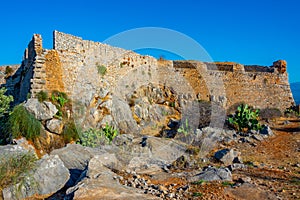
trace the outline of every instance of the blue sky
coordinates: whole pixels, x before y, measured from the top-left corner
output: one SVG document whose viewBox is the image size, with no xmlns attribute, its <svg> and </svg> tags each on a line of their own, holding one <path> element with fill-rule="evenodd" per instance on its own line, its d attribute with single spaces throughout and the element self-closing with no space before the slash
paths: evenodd
<svg viewBox="0 0 300 200">
<path fill-rule="evenodd" d="M 80 36 L 87 39 L 101 42 L 114 35 L 127 30 L 144 27 L 159 27 L 171 29 L 185 34 L 198 42 L 209 54 L 214 61 L 233 61 L 245 64 L 271 65 L 274 60 L 285 59 L 288 63 L 288 69 L 290 82 L 300 82 L 299 60 L 300 56 L 300 0 L 253 0 L 249 1 L 237 0 L 210 0 L 205 1 L 199 0 L 186 0 L 182 1 L 176 0 L 154 0 L 150 1 L 136 0 L 127 1 L 115 0 L 105 0 L 65 1 L 61 0 L 41 1 L 1 1 L 0 12 L 0 22 L 1 26 L 0 37 L 0 65 L 20 63 L 25 49 L 34 32 L 42 34 L 45 48 L 52 48 L 52 31 L 56 30 Z M 169 58 L 167 52 L 165 57 Z"/>
</svg>

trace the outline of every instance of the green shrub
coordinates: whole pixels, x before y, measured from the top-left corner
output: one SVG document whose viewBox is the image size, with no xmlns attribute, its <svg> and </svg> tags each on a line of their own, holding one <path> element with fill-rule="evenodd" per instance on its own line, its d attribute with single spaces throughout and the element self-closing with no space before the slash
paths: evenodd
<svg viewBox="0 0 300 200">
<path fill-rule="evenodd" d="M 99 74 L 103 76 L 106 74 L 107 68 L 103 65 L 97 65 L 97 69 Z"/>
<path fill-rule="evenodd" d="M 190 131 L 190 128 L 188 123 L 188 119 L 186 119 L 185 122 L 185 124 L 183 124 L 179 127 L 177 131 L 180 133 L 182 133 L 186 136 Z"/>
<path fill-rule="evenodd" d="M 113 142 L 111 141 L 118 135 L 118 131 L 115 129 L 113 128 L 115 127 L 108 125 L 106 122 L 106 126 L 102 129 L 102 131 L 104 135 L 109 141 L 109 142 Z"/>
<path fill-rule="evenodd" d="M 28 172 L 33 169 L 34 169 L 36 165 L 35 165 L 37 158 L 31 153 L 20 153 L 16 154 L 13 154 L 5 155 L 0 158 L 0 193 L 3 188 L 9 187 L 8 186 L 13 184 L 22 182 L 28 175 Z"/>
<path fill-rule="evenodd" d="M 118 131 L 111 126 L 107 124 L 106 125 L 104 128 L 100 129 L 90 129 L 84 132 L 80 135 L 80 140 L 81 141 L 77 142 L 84 146 L 94 147 L 106 144 L 111 144 L 112 140 L 118 135 Z"/>
<path fill-rule="evenodd" d="M 51 98 L 51 102 L 57 107 L 58 111 L 56 115 L 59 117 L 63 117 L 63 109 L 66 103 L 70 102 L 70 101 L 67 95 L 63 92 L 56 91 L 52 91 Z"/>
<path fill-rule="evenodd" d="M 101 129 L 94 129 L 90 128 L 90 129 L 84 132 L 80 135 L 80 141 L 78 143 L 84 146 L 92 147 L 96 147 L 101 145 L 109 143 L 109 141 L 104 135 Z"/>
<path fill-rule="evenodd" d="M 234 115 L 230 116 L 228 120 L 229 123 L 238 131 L 246 132 L 249 130 L 259 130 L 262 128 L 258 120 L 260 111 L 258 109 L 256 110 L 253 109 L 246 104 L 241 104 L 237 109 L 237 110 Z"/>
<path fill-rule="evenodd" d="M 13 69 L 9 66 L 8 65 L 5 69 L 5 72 L 6 76 L 10 76 L 13 72 Z"/>
<path fill-rule="evenodd" d="M 48 93 L 44 91 L 41 91 L 37 93 L 37 96 L 36 96 L 39 102 L 42 102 L 48 99 Z"/>
<path fill-rule="evenodd" d="M 7 90 L 7 89 L 3 87 L 1 88 L 0 89 L 0 117 L 2 117 L 9 112 L 10 108 L 10 105 L 12 101 L 13 103 L 13 98 L 10 94 L 9 96 L 5 95 L 5 94 Z"/>
<path fill-rule="evenodd" d="M 297 111 L 297 107 L 296 106 L 292 106 L 288 108 L 287 108 L 284 113 L 286 115 L 284 116 L 291 117 L 300 117 L 300 112 Z"/>
<path fill-rule="evenodd" d="M 64 126 L 63 130 L 62 135 L 64 139 L 65 143 L 70 143 L 72 141 L 78 141 L 79 137 L 79 135 L 75 124 L 74 121 L 70 120 L 71 121 L 67 121 Z"/>
<path fill-rule="evenodd" d="M 12 112 L 8 118 L 8 122 L 6 124 L 6 131 L 11 134 L 12 137 L 15 138 L 22 137 L 20 136 L 26 137 L 27 140 L 33 140 L 40 135 L 41 129 L 42 127 L 40 121 L 39 121 L 30 113 L 25 109 L 23 105 L 19 105 L 15 106 Z"/>
<path fill-rule="evenodd" d="M 63 92 L 55 91 L 53 91 L 51 97 L 51 101 L 52 99 L 53 103 L 59 104 L 57 105 L 62 108 L 67 102 L 69 102 L 68 96 Z"/>
</svg>

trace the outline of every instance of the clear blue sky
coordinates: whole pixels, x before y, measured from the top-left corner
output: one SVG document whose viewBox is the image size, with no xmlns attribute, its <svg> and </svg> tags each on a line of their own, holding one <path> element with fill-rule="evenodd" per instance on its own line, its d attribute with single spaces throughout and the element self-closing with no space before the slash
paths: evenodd
<svg viewBox="0 0 300 200">
<path fill-rule="evenodd" d="M 182 1 L 176 0 L 133 0 L 129 1 L 105 0 L 65 1 L 61 0 L 41 1 L 1 1 L 0 12 L 0 22 L 1 26 L 0 37 L 0 65 L 20 63 L 25 48 L 34 33 L 42 34 L 45 48 L 52 48 L 52 31 L 56 30 L 80 36 L 87 39 L 101 42 L 113 35 L 130 29 L 144 27 L 160 27 L 172 29 L 188 35 L 202 45 L 215 61 L 233 61 L 245 64 L 271 65 L 273 61 L 280 59 L 287 59 L 290 82 L 300 82 L 300 61 L 300 1 L 296 0 L 212 0 L 186 0 Z"/>
</svg>

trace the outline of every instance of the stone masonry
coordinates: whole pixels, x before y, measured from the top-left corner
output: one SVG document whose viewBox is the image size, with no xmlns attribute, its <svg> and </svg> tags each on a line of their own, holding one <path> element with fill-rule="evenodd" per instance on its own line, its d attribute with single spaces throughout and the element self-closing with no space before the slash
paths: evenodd
<svg viewBox="0 0 300 200">
<path fill-rule="evenodd" d="M 151 83 L 164 86 L 173 89 L 177 95 L 200 100 L 217 102 L 227 110 L 239 103 L 246 103 L 259 108 L 277 108 L 282 111 L 295 104 L 290 89 L 285 61 L 275 61 L 271 67 L 257 66 L 245 66 L 237 63 L 225 62 L 208 63 L 199 61 L 176 61 L 158 60 L 150 56 L 143 56 L 127 50 L 92 41 L 84 40 L 82 38 L 60 32 L 54 30 L 53 37 L 53 50 L 43 49 L 41 36 L 35 33 L 24 54 L 24 58 L 21 65 L 12 76 L 6 78 L 6 85 L 9 89 L 9 93 L 13 94 L 17 102 L 25 101 L 29 93 L 33 97 L 40 91 L 46 91 L 50 93 L 54 90 L 66 92 L 74 101 L 79 101 L 86 106 L 90 106 L 93 100 L 99 97 L 104 98 L 108 94 L 113 94 L 124 99 L 127 92 L 132 92 L 142 86 Z M 102 76 L 98 71 L 102 66 L 107 70 Z"/>
</svg>

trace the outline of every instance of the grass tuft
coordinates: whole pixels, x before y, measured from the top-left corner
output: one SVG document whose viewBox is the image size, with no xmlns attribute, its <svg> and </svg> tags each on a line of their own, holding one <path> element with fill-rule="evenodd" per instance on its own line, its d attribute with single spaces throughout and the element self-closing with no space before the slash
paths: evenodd
<svg viewBox="0 0 300 200">
<path fill-rule="evenodd" d="M 8 119 L 8 121 L 6 125 L 6 131 L 11 134 L 12 138 L 24 137 L 28 140 L 29 140 L 33 141 L 35 138 L 39 136 L 41 131 L 42 127 L 41 123 L 30 113 L 25 109 L 23 105 L 18 105 L 16 106 L 15 106 L 11 114 Z"/>
<path fill-rule="evenodd" d="M 32 153 L 14 153 L 16 154 L 11 154 L 3 156 L 1 156 L 0 163 L 0 193 L 5 188 L 13 184 L 15 184 L 21 182 L 26 178 L 29 171 L 35 168 L 35 164 L 37 159 Z"/>
</svg>

